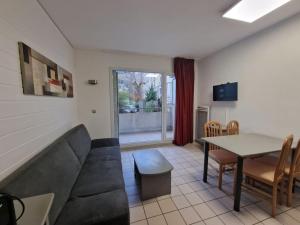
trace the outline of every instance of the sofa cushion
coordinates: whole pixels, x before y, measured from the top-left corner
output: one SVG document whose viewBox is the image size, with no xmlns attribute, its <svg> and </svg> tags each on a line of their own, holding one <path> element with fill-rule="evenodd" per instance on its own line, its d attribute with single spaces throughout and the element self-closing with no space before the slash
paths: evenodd
<svg viewBox="0 0 300 225">
<path fill-rule="evenodd" d="M 91 148 L 91 139 L 87 130 L 85 126 L 81 124 L 75 127 L 65 134 L 64 137 L 66 139 L 81 163 L 82 164 L 83 164 Z"/>
<path fill-rule="evenodd" d="M 17 174 L 15 174 L 15 179 L 14 179 L 6 184 L 5 188 L 0 190 L 21 198 L 49 193 L 54 193 L 55 195 L 53 204 L 49 215 L 51 224 L 53 224 L 68 199 L 73 186 L 80 171 L 81 166 L 76 156 L 69 145 L 65 140 L 59 140 L 45 149 L 45 150 L 18 170 Z"/>
<path fill-rule="evenodd" d="M 119 139 L 117 138 L 103 138 L 101 139 L 96 139 L 92 140 L 92 148 L 111 147 L 114 146 L 119 146 Z"/>
<path fill-rule="evenodd" d="M 116 190 L 114 191 L 108 192 L 101 194 L 80 198 L 75 198 L 67 202 L 58 219 L 54 225 L 129 225 L 129 213 L 128 202 L 126 194 L 123 190 Z"/>
<path fill-rule="evenodd" d="M 108 147 L 96 148 L 92 149 L 89 155 L 89 161 L 93 161 L 98 162 L 99 160 L 103 161 L 112 160 L 121 160 L 120 148 L 117 146 L 113 147 Z"/>
<path fill-rule="evenodd" d="M 83 166 L 81 171 L 71 193 L 71 197 L 80 197 L 93 195 L 117 189 L 124 189 L 124 182 L 123 178 L 121 162 L 117 160 L 102 161 L 102 160 L 95 161 L 95 156 L 91 156 L 89 155 L 84 165 Z"/>
</svg>

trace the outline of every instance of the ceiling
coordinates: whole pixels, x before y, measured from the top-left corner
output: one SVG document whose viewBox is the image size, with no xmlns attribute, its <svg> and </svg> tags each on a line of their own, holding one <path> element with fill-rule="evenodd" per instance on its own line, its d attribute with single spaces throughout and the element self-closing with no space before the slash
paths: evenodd
<svg viewBox="0 0 300 225">
<path fill-rule="evenodd" d="M 42 6 L 62 32 L 75 48 L 110 50 L 117 51 L 122 51 L 146 54 L 163 55 L 173 57 L 177 56 L 197 58 L 202 58 L 215 52 L 246 37 L 272 25 L 297 13 L 300 12 L 300 0 L 294 0 L 270 14 L 251 24 L 226 19 L 222 18 L 222 13 L 238 0 L 50 0 L 38 0 Z"/>
</svg>

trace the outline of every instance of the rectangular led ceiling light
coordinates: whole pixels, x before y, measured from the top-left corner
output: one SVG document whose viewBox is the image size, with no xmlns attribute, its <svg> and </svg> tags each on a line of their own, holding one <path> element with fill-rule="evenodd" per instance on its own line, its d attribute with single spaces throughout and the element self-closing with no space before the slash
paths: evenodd
<svg viewBox="0 0 300 225">
<path fill-rule="evenodd" d="M 291 1 L 292 0 L 242 0 L 239 2 L 233 7 L 224 14 L 223 17 L 226 18 L 237 20 L 245 22 L 251 23 L 266 15 L 271 12 L 287 3 Z"/>
</svg>

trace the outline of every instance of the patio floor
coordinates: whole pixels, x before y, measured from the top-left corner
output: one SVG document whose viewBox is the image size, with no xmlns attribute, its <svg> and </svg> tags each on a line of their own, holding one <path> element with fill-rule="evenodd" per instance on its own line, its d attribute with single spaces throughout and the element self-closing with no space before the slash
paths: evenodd
<svg viewBox="0 0 300 225">
<path fill-rule="evenodd" d="M 161 141 L 161 132 L 159 131 L 155 131 L 151 132 L 144 132 L 134 133 L 120 134 L 119 137 L 120 144 L 129 144 L 138 143 L 143 142 L 141 143 L 150 142 Z M 171 131 L 169 132 L 167 132 L 167 138 L 172 140 L 173 138 L 173 132 Z"/>
</svg>

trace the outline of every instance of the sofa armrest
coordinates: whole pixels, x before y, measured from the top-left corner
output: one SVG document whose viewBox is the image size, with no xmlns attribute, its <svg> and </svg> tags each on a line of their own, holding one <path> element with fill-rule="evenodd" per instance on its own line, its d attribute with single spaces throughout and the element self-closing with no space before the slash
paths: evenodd
<svg viewBox="0 0 300 225">
<path fill-rule="evenodd" d="M 113 146 L 119 146 L 119 139 L 117 138 L 104 138 L 102 139 L 96 139 L 92 140 L 91 148 L 110 147 Z"/>
</svg>

